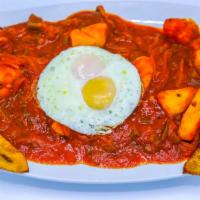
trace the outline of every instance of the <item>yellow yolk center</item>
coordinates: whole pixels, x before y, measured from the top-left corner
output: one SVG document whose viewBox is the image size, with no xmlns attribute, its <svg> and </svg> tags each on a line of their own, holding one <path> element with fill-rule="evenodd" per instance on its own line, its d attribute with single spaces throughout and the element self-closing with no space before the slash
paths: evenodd
<svg viewBox="0 0 200 200">
<path fill-rule="evenodd" d="M 98 109 L 99 110 L 104 109 L 111 105 L 116 94 L 116 90 L 115 85 L 112 79 L 107 77 L 100 76 L 95 78 L 94 78 L 87 81 L 82 90 L 82 94 L 85 101 L 88 106 L 94 109 Z"/>
</svg>

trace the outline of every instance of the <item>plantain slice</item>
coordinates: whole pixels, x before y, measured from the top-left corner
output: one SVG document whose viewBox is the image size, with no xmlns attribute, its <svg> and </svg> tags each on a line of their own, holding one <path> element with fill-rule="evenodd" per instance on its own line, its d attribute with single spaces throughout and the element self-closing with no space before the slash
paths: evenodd
<svg viewBox="0 0 200 200">
<path fill-rule="evenodd" d="M 9 142 L 3 137 L 0 134 L 0 169 L 1 169 L 13 172 L 20 173 L 28 172 L 29 170 L 27 162 L 23 154 L 19 151 Z"/>
<path fill-rule="evenodd" d="M 186 162 L 184 166 L 183 173 L 186 173 L 196 175 L 200 175 L 200 148 L 198 148 L 193 154 Z"/>
</svg>

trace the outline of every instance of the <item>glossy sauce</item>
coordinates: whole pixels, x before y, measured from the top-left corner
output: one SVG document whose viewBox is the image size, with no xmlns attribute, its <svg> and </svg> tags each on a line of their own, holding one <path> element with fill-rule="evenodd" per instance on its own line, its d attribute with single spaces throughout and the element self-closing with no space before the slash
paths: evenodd
<svg viewBox="0 0 200 200">
<path fill-rule="evenodd" d="M 0 99 L 0 133 L 5 137 L 15 146 L 24 153 L 27 159 L 41 163 L 58 164 L 72 164 L 83 163 L 94 166 L 115 168 L 130 167 L 146 163 L 169 163 L 182 161 L 188 157 L 194 149 L 196 144 L 195 141 L 191 143 L 182 142 L 177 135 L 177 131 L 181 117 L 178 116 L 174 119 L 169 119 L 158 103 L 156 97 L 157 93 L 165 89 L 170 89 L 181 88 L 189 85 L 198 86 L 199 82 L 194 80 L 192 76 L 192 50 L 188 46 L 177 43 L 163 35 L 160 29 L 134 24 L 126 21 L 116 16 L 107 14 L 107 18 L 102 17 L 98 12 L 81 12 L 72 16 L 65 20 L 53 23 L 49 22 L 43 22 L 45 26 L 43 31 L 33 30 L 28 29 L 26 23 L 19 24 L 2 29 L 5 38 L 7 38 L 7 43 L 0 48 L 0 53 L 7 53 L 19 57 L 23 60 L 19 67 L 25 77 L 25 81 L 16 93 L 12 94 L 6 98 Z M 102 21 L 106 22 L 109 28 L 106 44 L 104 48 L 111 52 L 120 54 L 132 62 L 139 56 L 150 56 L 156 61 L 156 67 L 154 76 L 148 91 L 144 95 L 139 105 L 132 115 L 122 124 L 115 128 L 111 134 L 107 135 L 88 136 L 69 130 L 69 136 L 59 136 L 50 128 L 53 120 L 46 116 L 39 106 L 35 97 L 35 90 L 38 77 L 49 61 L 63 50 L 71 46 L 69 34 L 72 29 L 82 27 Z M 180 74 L 180 67 L 182 71 Z"/>
</svg>

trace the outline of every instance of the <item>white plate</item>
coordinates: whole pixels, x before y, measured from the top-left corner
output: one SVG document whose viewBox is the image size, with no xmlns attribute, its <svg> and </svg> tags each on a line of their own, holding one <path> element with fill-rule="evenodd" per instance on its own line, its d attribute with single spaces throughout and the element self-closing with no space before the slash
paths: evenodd
<svg viewBox="0 0 200 200">
<path fill-rule="evenodd" d="M 183 164 L 147 165 L 129 169 L 107 169 L 91 167 L 83 165 L 67 166 L 58 166 L 42 165 L 30 162 L 30 172 L 23 176 L 55 181 L 81 183 L 96 183 L 100 184 L 105 183 L 119 183 L 142 182 L 160 180 L 183 176 L 182 171 Z M 184 5 L 163 3 L 131 2 L 105 2 L 103 3 L 107 11 L 115 13 L 127 19 L 137 21 L 141 23 L 153 24 L 155 26 L 162 24 L 163 19 L 170 17 L 189 17 L 194 19 L 200 24 L 200 17 L 199 13 L 200 7 Z M 5 26 L 20 22 L 25 21 L 32 12 L 42 17 L 47 20 L 57 20 L 62 19 L 74 12 L 89 9 L 95 9 L 96 5 L 103 4 L 97 2 L 89 2 L 87 3 L 75 3 L 65 4 L 47 7 L 34 8 L 25 10 L 8 12 L 0 12 L 0 26 Z M 0 172 L 1 174 L 6 172 Z"/>
</svg>

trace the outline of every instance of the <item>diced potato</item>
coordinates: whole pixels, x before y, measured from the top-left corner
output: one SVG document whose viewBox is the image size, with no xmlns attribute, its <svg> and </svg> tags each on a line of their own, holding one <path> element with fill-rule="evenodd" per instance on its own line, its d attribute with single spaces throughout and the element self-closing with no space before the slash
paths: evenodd
<svg viewBox="0 0 200 200">
<path fill-rule="evenodd" d="M 185 88 L 173 90 L 167 90 L 160 92 L 157 96 L 158 100 L 162 107 L 168 115 L 173 116 L 181 113 L 185 111 L 191 102 L 196 92 L 196 89 L 192 87 L 187 87 Z"/>
<path fill-rule="evenodd" d="M 53 122 L 51 126 L 51 127 L 58 135 L 65 136 L 69 136 L 70 135 L 70 131 L 69 128 L 66 127 L 62 125 L 57 122 Z"/>
<path fill-rule="evenodd" d="M 200 74 L 200 50 L 196 50 L 198 51 L 195 51 L 194 58 L 194 63 L 195 67 Z"/>
<path fill-rule="evenodd" d="M 179 42 L 184 43 L 188 43 L 199 36 L 199 28 L 197 24 L 191 19 L 172 18 L 171 18 L 166 20 L 165 21 L 163 26 L 163 30 L 166 35 Z"/>
<path fill-rule="evenodd" d="M 20 173 L 27 172 L 29 171 L 27 162 L 23 154 L 20 152 L 13 146 L 3 137 L 0 134 L 0 169 L 6 170 L 8 171 Z"/>
<path fill-rule="evenodd" d="M 70 36 L 73 48 L 75 46 L 87 45 L 92 46 L 96 46 L 103 47 L 106 41 L 107 29 L 107 24 L 103 23 L 96 23 L 98 24 L 89 25 L 91 26 L 84 27 L 80 29 L 75 29 L 71 31 Z"/>
<path fill-rule="evenodd" d="M 198 89 L 190 105 L 186 111 L 183 115 L 180 126 L 178 132 L 181 139 L 190 141 L 194 139 L 195 135 L 199 132 L 198 131 L 200 132 L 200 89 Z"/>
<path fill-rule="evenodd" d="M 149 57 L 145 56 L 142 56 L 135 59 L 133 63 L 138 70 L 138 71 L 140 75 L 143 87 L 143 93 L 145 92 L 149 85 L 151 81 L 153 76 L 154 70 L 155 67 L 153 66 L 155 65 L 153 59 Z"/>
<path fill-rule="evenodd" d="M 195 175 L 200 175 L 200 148 L 198 148 L 188 160 L 189 161 L 185 161 L 187 162 L 185 163 L 183 172 L 186 173 L 192 174 Z"/>
</svg>

